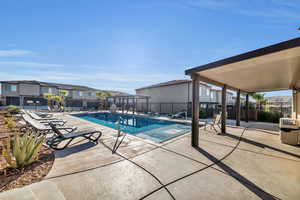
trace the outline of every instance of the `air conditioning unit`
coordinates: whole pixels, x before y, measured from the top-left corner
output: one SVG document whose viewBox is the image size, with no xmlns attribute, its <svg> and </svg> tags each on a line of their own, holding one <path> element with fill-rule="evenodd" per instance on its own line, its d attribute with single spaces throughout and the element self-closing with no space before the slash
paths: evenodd
<svg viewBox="0 0 300 200">
<path fill-rule="evenodd" d="M 288 118 L 281 118 L 280 120 L 280 124 L 279 124 L 281 139 L 282 143 L 293 145 L 295 145 L 299 144 L 300 128 L 300 120 L 296 119 Z"/>
</svg>

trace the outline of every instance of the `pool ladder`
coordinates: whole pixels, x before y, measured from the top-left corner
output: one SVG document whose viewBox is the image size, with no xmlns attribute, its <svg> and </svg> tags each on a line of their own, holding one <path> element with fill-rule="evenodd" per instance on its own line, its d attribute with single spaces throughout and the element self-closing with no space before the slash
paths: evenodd
<svg viewBox="0 0 300 200">
<path fill-rule="evenodd" d="M 119 137 L 121 137 L 121 131 L 122 133 L 120 124 L 122 120 L 123 123 L 124 121 L 124 119 L 120 116 L 118 121 L 116 122 L 117 126 L 118 133 L 117 138 L 115 142 L 114 146 L 112 150 L 112 154 L 114 154 L 122 143 L 126 135 L 127 134 L 123 132 L 123 136 L 121 140 L 120 141 L 119 143 Z"/>
</svg>

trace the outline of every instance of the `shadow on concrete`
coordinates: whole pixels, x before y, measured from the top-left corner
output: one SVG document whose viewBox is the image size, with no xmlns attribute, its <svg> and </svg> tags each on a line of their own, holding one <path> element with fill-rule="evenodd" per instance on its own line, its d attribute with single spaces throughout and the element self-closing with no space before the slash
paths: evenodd
<svg viewBox="0 0 300 200">
<path fill-rule="evenodd" d="M 96 144 L 92 142 L 88 142 L 84 143 L 77 145 L 72 144 L 72 146 L 70 146 L 63 150 L 57 151 L 55 153 L 56 158 L 60 158 L 65 157 L 71 154 L 77 153 L 78 152 L 83 151 L 90 148 L 91 148 L 98 144 Z"/>
<path fill-rule="evenodd" d="M 298 158 L 300 158 L 300 155 L 296 154 L 280 149 L 274 147 L 261 143 L 251 140 L 241 137 L 243 138 L 241 138 L 238 136 L 228 133 L 223 133 L 218 135 L 225 136 L 232 138 L 236 140 L 240 140 L 241 141 L 249 144 L 254 145 L 261 148 L 268 148 L 275 151 L 282 153 Z M 295 146 L 295 147 L 300 148 L 299 146 Z"/>
<path fill-rule="evenodd" d="M 204 155 L 204 156 L 210 160 L 215 164 L 225 171 L 229 175 L 238 181 L 244 186 L 260 198 L 266 200 L 273 200 L 280 199 L 276 197 L 260 188 L 249 180 L 227 165 L 223 163 L 215 157 L 207 152 L 203 149 L 199 147 L 194 147 L 197 151 Z"/>
</svg>

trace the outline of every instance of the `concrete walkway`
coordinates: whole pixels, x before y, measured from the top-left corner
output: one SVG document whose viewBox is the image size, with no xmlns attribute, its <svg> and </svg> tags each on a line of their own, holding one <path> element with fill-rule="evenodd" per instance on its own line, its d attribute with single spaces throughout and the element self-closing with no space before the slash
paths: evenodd
<svg viewBox="0 0 300 200">
<path fill-rule="evenodd" d="M 246 129 L 234 127 L 228 127 L 228 133 L 224 135 L 217 135 L 211 130 L 206 131 L 202 130 L 199 140 L 199 148 L 190 147 L 190 134 L 184 135 L 162 144 L 158 144 L 128 135 L 118 150 L 116 154 L 112 154 L 110 150 L 113 146 L 116 134 L 115 130 L 67 115 L 58 116 L 67 120 L 69 126 L 76 126 L 80 129 L 91 128 L 101 130 L 104 134 L 100 143 L 96 145 L 80 140 L 75 141 L 70 148 L 56 152 L 56 158 L 52 169 L 44 181 L 19 189 L 0 194 L 0 199 L 68 199 L 72 200 L 93 199 L 156 199 L 166 200 L 171 199 L 224 199 L 299 199 L 300 193 L 300 148 L 292 146 L 281 144 L 278 132 L 272 131 L 256 130 L 257 127 L 261 128 L 262 124 L 249 123 L 250 127 Z M 21 194 L 29 191 L 30 195 L 25 197 Z M 45 195 L 50 192 L 52 196 L 46 197 L 35 194 Z M 52 186 L 45 187 L 48 184 Z"/>
</svg>

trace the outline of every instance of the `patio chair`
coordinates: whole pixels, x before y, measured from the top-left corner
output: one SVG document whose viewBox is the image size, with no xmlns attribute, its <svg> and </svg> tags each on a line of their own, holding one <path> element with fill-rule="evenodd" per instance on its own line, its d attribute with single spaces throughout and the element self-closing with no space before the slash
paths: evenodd
<svg viewBox="0 0 300 200">
<path fill-rule="evenodd" d="M 98 141 L 102 134 L 102 132 L 101 131 L 89 130 L 77 131 L 73 131 L 65 133 L 62 132 L 57 126 L 52 123 L 50 123 L 50 127 L 51 127 L 55 135 L 46 142 L 52 149 L 58 150 L 62 150 L 66 148 L 75 138 L 82 137 L 96 144 L 98 144 Z M 62 147 L 58 147 L 62 142 L 66 142 Z"/>
<path fill-rule="evenodd" d="M 36 114 L 32 112 L 27 112 L 28 115 L 35 120 L 40 121 L 42 123 L 44 123 L 49 124 L 50 122 L 62 125 L 65 125 L 66 121 L 64 120 L 59 119 L 55 118 L 41 117 Z"/>
<path fill-rule="evenodd" d="M 32 119 L 29 115 L 25 114 L 23 114 L 22 117 L 26 124 L 26 126 L 21 127 L 20 131 L 24 131 L 30 127 L 31 128 L 37 132 L 37 133 L 46 135 L 52 131 L 52 128 L 48 125 L 39 121 Z M 65 130 L 70 132 L 75 130 L 77 129 L 76 127 L 74 128 L 61 126 L 58 124 L 57 128 L 61 130 Z"/>
<path fill-rule="evenodd" d="M 185 112 L 179 112 L 173 115 L 171 115 L 171 118 L 174 119 L 180 119 L 181 118 L 186 119 L 187 117 L 187 113 Z"/>
<path fill-rule="evenodd" d="M 216 132 L 218 132 L 215 126 L 219 126 L 217 127 L 222 128 L 220 127 L 221 119 L 221 114 L 217 114 L 216 116 L 215 114 L 213 121 L 211 122 L 206 121 L 204 127 L 205 131 L 207 126 L 210 127 L 211 130 L 213 128 L 215 131 Z"/>
<path fill-rule="evenodd" d="M 39 112 L 34 112 L 35 114 L 42 118 L 53 118 L 53 115 L 49 113 Z"/>
</svg>

